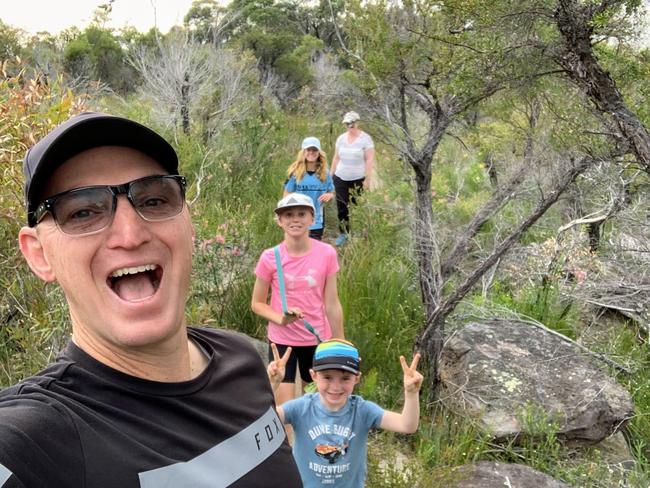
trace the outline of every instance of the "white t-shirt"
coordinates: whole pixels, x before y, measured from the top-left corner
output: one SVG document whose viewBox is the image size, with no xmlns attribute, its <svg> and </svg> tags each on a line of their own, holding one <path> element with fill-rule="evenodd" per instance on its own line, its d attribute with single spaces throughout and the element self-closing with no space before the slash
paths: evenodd
<svg viewBox="0 0 650 488">
<path fill-rule="evenodd" d="M 347 181 L 357 180 L 365 177 L 365 160 L 364 156 L 366 150 L 374 148 L 374 144 L 371 137 L 367 133 L 363 132 L 349 145 L 347 131 L 338 137 L 336 143 L 336 147 L 340 160 L 335 171 L 335 175 L 341 179 Z"/>
</svg>

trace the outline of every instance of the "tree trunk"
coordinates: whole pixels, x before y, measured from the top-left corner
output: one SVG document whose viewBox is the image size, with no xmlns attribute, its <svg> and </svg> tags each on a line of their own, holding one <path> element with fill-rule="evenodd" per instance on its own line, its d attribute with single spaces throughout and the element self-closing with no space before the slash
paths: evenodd
<svg viewBox="0 0 650 488">
<path fill-rule="evenodd" d="M 418 264 L 419 281 L 423 306 L 427 322 L 436 308 L 440 292 L 436 284 L 436 272 L 433 267 L 434 255 L 432 243 L 434 243 L 432 202 L 431 193 L 431 172 L 416 172 L 416 197 L 414 231 L 415 251 Z M 426 164 L 420 161 L 419 165 Z"/>
<path fill-rule="evenodd" d="M 493 189 L 497 188 L 499 183 L 498 178 L 498 173 L 494 159 L 494 158 L 491 152 L 488 152 L 485 156 L 483 161 L 486 168 L 490 183 Z"/>
<path fill-rule="evenodd" d="M 587 231 L 588 234 L 589 248 L 592 253 L 596 253 L 599 249 L 601 236 L 601 230 L 602 222 L 593 222 L 588 224 Z"/>
<path fill-rule="evenodd" d="M 625 8 L 623 1 L 602 2 L 600 6 L 587 2 L 583 4 L 574 0 L 558 0 L 554 14 L 556 23 L 564 42 L 561 51 L 556 57 L 556 61 L 565 69 L 567 74 L 574 82 L 592 101 L 599 111 L 613 118 L 623 135 L 630 145 L 630 149 L 646 172 L 650 173 L 650 135 L 641 121 L 627 106 L 614 81 L 601 66 L 593 51 L 592 41 L 594 16 L 607 8 Z"/>
<path fill-rule="evenodd" d="M 190 129 L 190 125 L 189 106 L 190 102 L 189 97 L 189 74 L 185 73 L 183 83 L 181 87 L 181 107 L 180 107 L 182 123 L 182 129 L 185 135 L 189 135 Z"/>
</svg>

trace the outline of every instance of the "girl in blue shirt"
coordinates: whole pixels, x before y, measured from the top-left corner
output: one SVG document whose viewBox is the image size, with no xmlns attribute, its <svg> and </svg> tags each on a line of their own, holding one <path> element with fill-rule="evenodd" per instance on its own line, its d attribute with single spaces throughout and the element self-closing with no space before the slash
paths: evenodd
<svg viewBox="0 0 650 488">
<path fill-rule="evenodd" d="M 313 201 L 315 209 L 314 222 L 309 231 L 309 237 L 321 240 L 324 228 L 324 220 L 322 204 L 331 200 L 335 195 L 333 181 L 327 167 L 327 161 L 325 153 L 321 149 L 321 145 L 319 139 L 315 137 L 307 137 L 303 141 L 295 161 L 289 167 L 287 171 L 287 179 L 284 186 L 284 197 L 290 193 L 299 193 L 309 196 Z"/>
</svg>

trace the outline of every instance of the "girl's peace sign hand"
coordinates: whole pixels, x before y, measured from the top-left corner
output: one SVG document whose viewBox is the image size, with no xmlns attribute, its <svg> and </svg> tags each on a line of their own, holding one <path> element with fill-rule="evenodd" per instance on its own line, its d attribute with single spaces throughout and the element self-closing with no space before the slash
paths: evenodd
<svg viewBox="0 0 650 488">
<path fill-rule="evenodd" d="M 400 356 L 400 363 L 404 374 L 403 378 L 404 388 L 405 392 L 417 392 L 419 391 L 423 381 L 423 375 L 417 371 L 417 367 L 420 360 L 420 353 L 416 353 L 410 366 L 408 365 L 404 356 Z"/>
<path fill-rule="evenodd" d="M 284 379 L 286 364 L 291 353 L 292 348 L 288 346 L 282 358 L 280 356 L 276 344 L 271 343 L 271 347 L 274 360 L 270 361 L 267 368 L 267 374 L 268 376 L 274 391 Z"/>
</svg>

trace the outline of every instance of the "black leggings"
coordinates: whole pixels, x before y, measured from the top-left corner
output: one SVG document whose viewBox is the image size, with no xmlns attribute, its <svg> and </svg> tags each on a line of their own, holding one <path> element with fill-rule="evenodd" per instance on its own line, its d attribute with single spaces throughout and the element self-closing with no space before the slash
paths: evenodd
<svg viewBox="0 0 650 488">
<path fill-rule="evenodd" d="M 361 194 L 363 190 L 363 186 L 364 178 L 349 181 L 343 180 L 334 174 L 333 179 L 336 195 L 337 212 L 339 223 L 339 229 L 341 233 L 349 233 L 349 203 L 356 204 L 356 196 Z"/>
</svg>

